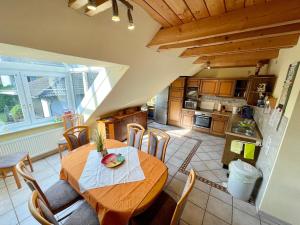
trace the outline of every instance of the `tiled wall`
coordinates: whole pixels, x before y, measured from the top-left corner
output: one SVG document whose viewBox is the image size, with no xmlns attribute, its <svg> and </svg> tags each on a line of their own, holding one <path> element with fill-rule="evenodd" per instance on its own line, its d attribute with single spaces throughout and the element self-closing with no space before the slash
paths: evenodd
<svg viewBox="0 0 300 225">
<path fill-rule="evenodd" d="M 262 171 L 263 175 L 263 180 L 256 200 L 256 204 L 259 208 L 267 184 L 271 174 L 272 169 L 275 163 L 279 148 L 283 138 L 287 125 L 288 121 L 288 117 L 283 117 L 282 121 L 277 132 L 276 125 L 269 124 L 270 117 L 272 112 L 269 114 L 264 113 L 264 109 L 255 107 L 254 114 L 254 118 L 263 136 L 263 145 L 261 149 L 260 154 L 256 166 L 258 168 Z"/>
<path fill-rule="evenodd" d="M 219 103 L 226 106 L 226 110 L 231 111 L 232 111 L 232 107 L 235 106 L 239 107 L 247 104 L 245 99 L 229 98 L 213 96 L 201 96 L 199 100 L 200 101 L 211 101 L 215 102 L 215 107 L 213 108 L 217 109 Z"/>
</svg>

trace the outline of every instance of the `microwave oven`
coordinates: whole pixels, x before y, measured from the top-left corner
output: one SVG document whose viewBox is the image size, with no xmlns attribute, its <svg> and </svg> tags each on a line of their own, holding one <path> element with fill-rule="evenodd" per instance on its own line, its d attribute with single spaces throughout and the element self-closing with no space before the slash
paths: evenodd
<svg viewBox="0 0 300 225">
<path fill-rule="evenodd" d="M 197 101 L 190 100 L 186 100 L 184 104 L 184 107 L 187 109 L 197 109 Z"/>
</svg>

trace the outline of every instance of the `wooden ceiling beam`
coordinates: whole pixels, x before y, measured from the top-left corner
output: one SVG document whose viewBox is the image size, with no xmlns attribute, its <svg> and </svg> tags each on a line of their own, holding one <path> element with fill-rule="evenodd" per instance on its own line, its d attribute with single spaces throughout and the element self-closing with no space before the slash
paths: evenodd
<svg viewBox="0 0 300 225">
<path fill-rule="evenodd" d="M 244 60 L 242 61 L 251 60 L 265 60 L 277 58 L 279 53 L 279 49 L 273 49 L 269 50 L 253 52 L 240 53 L 232 54 L 219 55 L 211 56 L 202 56 L 197 59 L 194 63 L 197 64 L 205 63 L 209 61 L 210 62 L 214 62 L 214 63 L 218 62 L 231 61 L 239 61 Z"/>
<path fill-rule="evenodd" d="M 108 9 L 112 7 L 112 5 L 111 1 L 107 0 L 96 0 L 97 7 L 96 10 L 92 10 L 86 9 L 85 14 L 89 16 L 93 16 Z"/>
<path fill-rule="evenodd" d="M 204 0 L 196 0 L 198 1 L 192 0 L 185 0 L 186 3 L 196 19 L 201 19 L 209 16 L 210 15 L 206 6 L 204 2 Z"/>
<path fill-rule="evenodd" d="M 269 49 L 275 49 L 291 47 L 297 44 L 299 36 L 298 34 L 293 34 L 287 35 L 277 37 L 265 38 L 248 41 L 244 41 L 210 46 L 190 48 L 185 50 L 181 55 L 181 57 L 207 56 L 212 55 L 231 53 L 244 52 L 259 51 Z"/>
<path fill-rule="evenodd" d="M 179 25 L 173 27 L 160 29 L 148 45 L 151 46 L 181 42 L 198 38 L 198 39 L 203 38 L 220 36 L 220 35 L 236 33 L 243 31 L 247 31 L 293 23 L 300 22 L 300 0 L 289 0 L 287 5 L 286 1 L 279 0 L 274 0 L 270 2 L 232 11 L 222 15 L 213 16 L 188 23 Z"/>
<path fill-rule="evenodd" d="M 259 61 L 260 60 L 247 60 L 245 61 L 234 61 L 218 62 L 211 62 L 210 65 L 211 68 L 224 68 L 241 67 L 255 67 Z"/>
<path fill-rule="evenodd" d="M 184 1 L 185 0 L 164 0 L 172 10 L 173 10 L 183 23 L 187 23 L 192 21 L 195 20 L 191 12 Z"/>
<path fill-rule="evenodd" d="M 271 37 L 280 36 L 290 34 L 299 34 L 300 32 L 300 23 L 296 23 L 294 24 L 284 25 L 270 28 L 266 28 L 253 31 L 248 31 L 234 34 L 224 35 L 216 37 L 209 38 L 192 41 L 185 42 L 160 46 L 158 50 L 164 50 L 176 48 L 180 48 L 196 46 L 206 46 L 226 43 L 230 42 L 234 42 L 247 40 L 251 40 L 260 38 Z"/>
</svg>

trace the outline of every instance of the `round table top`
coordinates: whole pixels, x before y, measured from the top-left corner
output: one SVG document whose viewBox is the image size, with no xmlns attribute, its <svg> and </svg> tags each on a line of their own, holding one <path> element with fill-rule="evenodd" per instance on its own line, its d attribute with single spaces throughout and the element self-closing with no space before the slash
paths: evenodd
<svg viewBox="0 0 300 225">
<path fill-rule="evenodd" d="M 149 207 L 162 190 L 166 182 L 168 175 L 168 170 L 164 163 L 156 158 L 142 151 L 138 151 L 138 155 L 140 160 L 140 164 L 145 176 L 145 180 L 141 181 L 114 185 L 97 188 L 88 190 L 81 195 L 88 201 L 90 205 L 98 211 L 99 218 L 103 216 L 103 211 L 107 212 L 107 210 L 123 215 L 130 210 L 131 216 L 136 215 L 142 212 Z M 87 144 L 71 152 L 62 159 L 61 179 L 67 180 L 73 188 L 79 192 L 79 188 L 78 181 L 84 168 L 88 156 L 90 151 L 96 149 L 95 144 Z M 124 147 L 128 145 L 112 139 L 107 139 L 105 144 L 108 150 L 112 148 Z M 147 191 L 146 196 L 140 193 Z M 144 197 L 141 199 L 136 199 L 142 196 Z M 140 202 L 136 205 L 133 205 L 138 202 Z"/>
</svg>

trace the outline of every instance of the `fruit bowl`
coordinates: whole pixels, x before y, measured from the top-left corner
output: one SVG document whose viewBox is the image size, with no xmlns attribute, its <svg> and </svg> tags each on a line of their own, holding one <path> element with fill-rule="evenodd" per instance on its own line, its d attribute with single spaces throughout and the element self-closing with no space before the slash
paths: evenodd
<svg viewBox="0 0 300 225">
<path fill-rule="evenodd" d="M 113 168 L 118 166 L 122 164 L 125 160 L 125 157 L 124 156 L 120 154 L 111 153 L 109 154 L 108 154 L 102 158 L 101 163 L 105 166 L 109 168 Z"/>
</svg>

